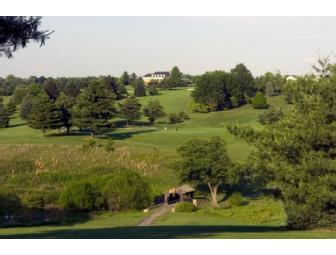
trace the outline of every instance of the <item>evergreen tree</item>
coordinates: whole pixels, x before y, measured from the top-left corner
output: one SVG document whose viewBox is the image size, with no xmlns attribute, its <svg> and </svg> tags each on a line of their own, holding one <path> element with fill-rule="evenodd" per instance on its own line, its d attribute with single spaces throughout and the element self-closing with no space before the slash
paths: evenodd
<svg viewBox="0 0 336 255">
<path fill-rule="evenodd" d="M 124 71 L 120 79 L 121 79 L 122 84 L 125 85 L 125 86 L 130 84 L 130 79 L 129 75 L 127 71 Z"/>
<path fill-rule="evenodd" d="M 158 100 L 150 100 L 146 106 L 144 107 L 143 111 L 145 115 L 146 116 L 147 116 L 151 124 L 152 123 L 153 123 L 159 118 L 166 116 L 166 114 L 163 107 Z"/>
<path fill-rule="evenodd" d="M 54 104 L 46 94 L 40 94 L 33 100 L 32 105 L 32 109 L 28 120 L 28 124 L 31 128 L 42 130 L 44 137 L 46 133 L 46 130 L 51 129 L 57 129 L 63 126 L 62 119 L 62 113 L 58 107 Z"/>
<path fill-rule="evenodd" d="M 13 98 L 11 98 L 8 103 L 6 107 L 8 114 L 11 116 L 15 113 L 16 109 L 16 104 Z"/>
<path fill-rule="evenodd" d="M 143 79 L 142 78 L 138 78 L 135 83 L 134 92 L 134 96 L 139 97 L 146 96 L 146 92 Z"/>
<path fill-rule="evenodd" d="M 33 97 L 29 96 L 26 96 L 23 100 L 20 107 L 20 117 L 24 120 L 28 120 L 32 110 L 33 104 Z"/>
<path fill-rule="evenodd" d="M 115 112 L 114 103 L 115 99 L 115 95 L 106 85 L 102 80 L 97 79 L 90 82 L 88 86 L 79 97 L 76 104 L 73 109 L 73 120 L 76 126 L 80 128 L 89 128 L 91 132 L 91 137 L 94 138 L 94 134 L 102 127 L 106 127 L 109 126 L 109 120 L 114 116 Z"/>
<path fill-rule="evenodd" d="M 141 110 L 141 105 L 138 100 L 134 97 L 127 97 L 123 102 L 119 104 L 120 110 L 120 117 L 124 118 L 127 122 L 127 126 L 128 126 L 130 121 L 133 121 L 141 118 L 141 113 L 140 108 Z"/>
<path fill-rule="evenodd" d="M 263 93 L 261 92 L 257 92 L 257 93 L 253 99 L 252 102 L 252 106 L 256 109 L 267 109 L 268 107 L 267 100 Z"/>
</svg>

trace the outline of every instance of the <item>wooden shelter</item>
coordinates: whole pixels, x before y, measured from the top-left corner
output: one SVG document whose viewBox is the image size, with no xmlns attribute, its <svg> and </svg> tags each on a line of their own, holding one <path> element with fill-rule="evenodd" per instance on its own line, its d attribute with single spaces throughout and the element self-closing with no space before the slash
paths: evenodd
<svg viewBox="0 0 336 255">
<path fill-rule="evenodd" d="M 187 202 L 192 202 L 193 197 L 194 195 L 195 189 L 189 186 L 190 185 L 183 184 L 183 185 L 176 187 L 173 188 L 164 193 L 164 203 L 166 204 L 170 204 L 178 202 L 189 201 Z"/>
</svg>

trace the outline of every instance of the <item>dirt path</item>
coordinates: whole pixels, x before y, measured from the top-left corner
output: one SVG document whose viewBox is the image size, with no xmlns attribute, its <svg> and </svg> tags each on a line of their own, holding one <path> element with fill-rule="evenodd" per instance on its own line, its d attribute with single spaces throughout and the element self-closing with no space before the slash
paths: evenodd
<svg viewBox="0 0 336 255">
<path fill-rule="evenodd" d="M 170 205 L 164 205 L 155 210 L 152 214 L 147 217 L 146 217 L 139 222 L 137 226 L 149 226 L 159 217 L 170 211 L 175 205 L 176 204 L 172 204 Z"/>
</svg>

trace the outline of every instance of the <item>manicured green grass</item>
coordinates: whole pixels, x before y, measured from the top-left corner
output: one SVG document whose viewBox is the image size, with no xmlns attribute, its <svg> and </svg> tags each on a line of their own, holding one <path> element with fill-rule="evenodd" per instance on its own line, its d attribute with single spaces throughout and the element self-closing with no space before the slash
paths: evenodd
<svg viewBox="0 0 336 255">
<path fill-rule="evenodd" d="M 257 121 L 258 115 L 263 111 L 254 109 L 249 105 L 227 111 L 214 112 L 205 114 L 191 112 L 189 106 L 191 99 L 190 95 L 191 91 L 185 88 L 168 91 L 160 91 L 160 95 L 156 96 L 148 96 L 140 98 L 140 102 L 144 105 L 151 99 L 158 99 L 164 107 L 167 113 L 174 112 L 184 111 L 190 116 L 190 120 L 186 120 L 184 123 L 176 124 L 169 124 L 166 117 L 160 119 L 156 125 L 150 126 L 146 124 L 147 120 L 144 117 L 139 124 L 127 128 L 123 127 L 115 128 L 97 136 L 97 142 L 102 143 L 106 137 L 110 137 L 114 139 L 117 144 L 127 145 L 134 147 L 154 147 L 164 150 L 175 150 L 178 146 L 187 141 L 194 138 L 208 138 L 215 135 L 223 137 L 227 142 L 229 152 L 233 159 L 241 159 L 247 156 L 251 148 L 244 142 L 229 134 L 226 129 L 226 125 L 232 123 L 247 125 L 258 128 L 262 127 Z M 74 133 L 68 136 L 61 132 L 55 131 L 49 131 L 49 136 L 44 138 L 41 131 L 35 130 L 30 128 L 16 115 L 11 121 L 11 128 L 0 129 L 0 140 L 2 144 L 55 144 L 78 145 L 82 144 L 89 140 L 89 136 Z M 288 107 L 282 96 L 269 98 L 269 103 L 273 106 L 280 106 L 285 109 Z"/>
<path fill-rule="evenodd" d="M 144 227 L 135 226 L 146 214 L 142 212 L 133 212 L 105 214 L 89 221 L 72 225 L 10 228 L 0 229 L 0 238 L 336 238 L 336 230 L 325 230 L 289 231 L 284 226 L 284 222 L 285 216 L 280 202 L 268 199 L 253 200 L 248 205 L 230 209 L 219 209 L 213 210 L 204 208 L 192 213 L 176 213 L 170 212 L 157 220 L 152 226 Z"/>
</svg>

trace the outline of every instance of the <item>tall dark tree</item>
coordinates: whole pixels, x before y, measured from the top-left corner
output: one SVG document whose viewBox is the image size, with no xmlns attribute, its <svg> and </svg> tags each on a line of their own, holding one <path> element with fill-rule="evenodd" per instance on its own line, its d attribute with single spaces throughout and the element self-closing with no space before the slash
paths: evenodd
<svg viewBox="0 0 336 255">
<path fill-rule="evenodd" d="M 20 107 L 20 117 L 24 120 L 28 120 L 32 110 L 33 104 L 33 97 L 29 96 L 26 96 L 23 100 Z"/>
<path fill-rule="evenodd" d="M 241 105 L 245 104 L 247 101 L 247 97 L 251 97 L 254 96 L 255 92 L 256 92 L 255 81 L 251 72 L 247 69 L 245 65 L 241 63 L 241 64 L 236 65 L 230 72 L 231 76 L 231 95 L 237 98 L 238 100 L 238 104 Z"/>
<path fill-rule="evenodd" d="M 86 87 L 79 97 L 76 104 L 72 109 L 72 113 L 74 124 L 80 128 L 89 128 L 91 133 L 91 137 L 94 138 L 94 134 L 102 127 L 106 127 L 109 125 L 109 121 L 115 114 L 115 106 L 114 108 L 115 95 L 106 85 L 102 80 L 98 79 L 90 82 L 87 88 Z"/>
<path fill-rule="evenodd" d="M 55 81 L 52 79 L 47 79 L 43 84 L 43 88 L 51 100 L 54 101 L 56 100 L 60 93 Z"/>
<path fill-rule="evenodd" d="M 59 108 L 54 104 L 46 94 L 40 94 L 35 98 L 33 100 L 32 109 L 28 119 L 28 125 L 33 128 L 41 130 L 43 132 L 43 136 L 45 136 L 47 129 L 57 129 L 63 126 L 62 119 L 62 113 Z"/>
<path fill-rule="evenodd" d="M 49 39 L 50 34 L 53 33 L 46 30 L 40 30 L 41 21 L 41 17 L 29 16 L 31 17 L 23 16 L 0 16 L 0 53 L 2 53 L 9 58 L 13 56 L 13 52 L 14 52 L 19 48 L 25 48 L 30 41 L 35 41 L 40 43 L 40 46 L 44 45 L 46 40 Z"/>
<path fill-rule="evenodd" d="M 138 78 L 135 83 L 134 88 L 134 96 L 139 97 L 146 96 L 146 90 L 144 84 L 144 82 L 142 78 Z"/>
<path fill-rule="evenodd" d="M 169 80 L 169 85 L 171 86 L 170 88 L 183 86 L 184 84 L 182 75 L 183 75 L 182 73 L 177 66 L 174 66 L 171 71 L 170 73 Z"/>
<path fill-rule="evenodd" d="M 0 97 L 0 128 L 4 128 L 8 127 L 10 119 L 10 115 L 7 110 L 3 102 L 3 98 Z"/>
<path fill-rule="evenodd" d="M 214 111 L 219 110 L 226 108 L 231 108 L 232 106 L 230 98 L 231 97 L 230 88 L 230 74 L 223 71 L 216 71 L 214 72 L 208 72 L 201 76 L 196 80 L 195 87 L 194 91 L 192 92 L 192 96 L 195 102 L 205 105 L 209 107 Z"/>
<path fill-rule="evenodd" d="M 136 81 L 137 77 L 136 73 L 133 72 L 130 76 L 129 78 L 130 84 L 132 84 Z"/>
<path fill-rule="evenodd" d="M 127 122 L 127 126 L 128 126 L 130 121 L 134 121 L 140 119 L 141 117 L 141 113 L 140 108 L 141 110 L 141 105 L 138 100 L 134 97 L 127 97 L 123 102 L 119 104 L 120 112 L 120 117 L 124 118 Z"/>
<path fill-rule="evenodd" d="M 63 90 L 65 95 L 66 95 L 73 98 L 77 97 L 80 93 L 80 84 L 78 80 L 76 79 L 68 79 L 65 84 L 64 90 Z"/>
<path fill-rule="evenodd" d="M 57 107 L 61 110 L 62 114 L 62 116 L 61 120 L 63 124 L 63 125 L 66 129 L 67 133 L 69 133 L 72 125 L 73 124 L 71 110 L 74 105 L 75 105 L 75 101 L 73 97 L 65 95 L 62 95 L 58 97 L 55 103 Z"/>
<path fill-rule="evenodd" d="M 120 79 L 121 79 L 122 84 L 125 85 L 125 86 L 130 84 L 130 77 L 127 71 L 124 71 Z"/>
</svg>

